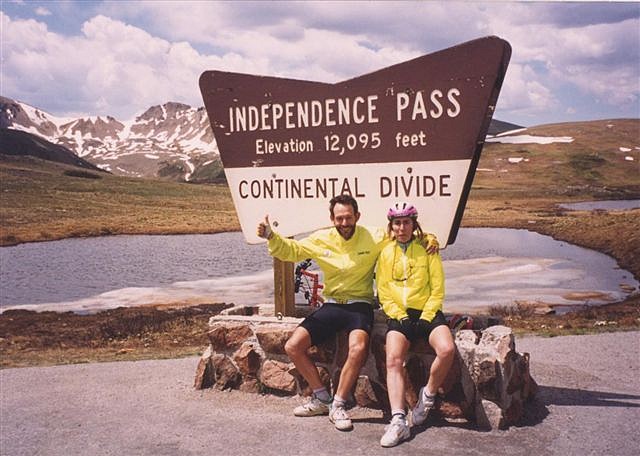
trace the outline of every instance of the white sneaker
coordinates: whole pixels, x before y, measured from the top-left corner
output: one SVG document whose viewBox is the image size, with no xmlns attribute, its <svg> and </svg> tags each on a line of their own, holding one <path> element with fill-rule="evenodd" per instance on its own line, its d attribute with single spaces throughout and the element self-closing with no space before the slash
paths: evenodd
<svg viewBox="0 0 640 456">
<path fill-rule="evenodd" d="M 332 406 L 329 414 L 329 418 L 331 422 L 335 425 L 336 429 L 343 431 L 348 431 L 353 429 L 352 422 L 345 409 L 343 406 Z"/>
<path fill-rule="evenodd" d="M 380 441 L 381 447 L 392 447 L 397 445 L 410 437 L 410 430 L 407 422 L 404 416 L 395 415 L 392 419 L 390 424 L 385 427 L 385 432 Z"/>
<path fill-rule="evenodd" d="M 418 426 L 425 422 L 427 418 L 429 412 L 433 407 L 435 403 L 435 396 L 431 397 L 426 395 L 426 387 L 422 387 L 419 392 L 419 397 L 415 407 L 413 408 L 412 413 L 412 424 Z"/>
<path fill-rule="evenodd" d="M 318 398 L 314 394 L 308 402 L 299 406 L 294 409 L 294 415 L 300 417 L 308 417 L 312 416 L 325 415 L 329 414 L 331 402 L 324 402 Z"/>
</svg>

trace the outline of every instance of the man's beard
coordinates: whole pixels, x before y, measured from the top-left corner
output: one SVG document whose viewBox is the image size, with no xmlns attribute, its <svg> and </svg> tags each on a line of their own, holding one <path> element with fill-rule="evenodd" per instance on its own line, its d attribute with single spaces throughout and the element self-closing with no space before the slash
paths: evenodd
<svg viewBox="0 0 640 456">
<path fill-rule="evenodd" d="M 341 236 L 346 240 L 350 239 L 353 235 L 355 231 L 355 225 L 351 225 L 351 226 L 344 227 L 344 226 L 340 227 L 336 227 L 336 228 Z"/>
</svg>

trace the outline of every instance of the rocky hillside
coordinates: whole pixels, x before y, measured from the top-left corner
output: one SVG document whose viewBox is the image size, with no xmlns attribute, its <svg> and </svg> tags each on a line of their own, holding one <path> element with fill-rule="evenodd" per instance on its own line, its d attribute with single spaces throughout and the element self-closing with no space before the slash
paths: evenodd
<svg viewBox="0 0 640 456">
<path fill-rule="evenodd" d="M 80 157 L 62 145 L 54 144 L 39 136 L 22 131 L 7 129 L 0 129 L 0 154 L 9 155 L 28 155 L 45 160 L 57 162 L 91 170 L 100 171 L 104 171 Z"/>
<path fill-rule="evenodd" d="M 206 113 L 205 108 L 193 108 L 184 104 L 170 102 L 160 106 L 153 106 L 131 121 L 120 121 L 112 117 L 63 118 L 54 116 L 32 106 L 0 96 L 0 128 L 25 131 L 67 148 L 80 157 L 102 169 L 117 175 L 136 177 L 157 177 L 180 181 L 203 182 L 213 181 L 220 176 L 222 170 L 217 149 Z"/>
</svg>

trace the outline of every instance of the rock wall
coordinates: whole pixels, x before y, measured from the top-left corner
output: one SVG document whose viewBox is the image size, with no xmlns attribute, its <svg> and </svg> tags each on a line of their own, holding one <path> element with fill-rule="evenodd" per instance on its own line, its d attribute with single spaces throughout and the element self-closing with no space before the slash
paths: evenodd
<svg viewBox="0 0 640 456">
<path fill-rule="evenodd" d="M 516 353 L 514 336 L 510 328 L 498 325 L 489 327 L 481 331 L 461 330 L 454 335 L 457 348 L 455 361 L 440 391 L 440 400 L 436 409 L 445 419 L 475 422 L 481 430 L 503 429 L 517 423 L 523 416 L 525 402 L 535 394 L 537 387 L 529 372 L 529 354 Z M 274 317 L 246 316 L 241 311 L 239 315 L 219 315 L 211 319 L 209 334 L 210 345 L 203 354 L 198 365 L 195 378 L 195 388 L 237 389 L 247 392 L 286 395 L 311 395 L 311 390 L 285 354 L 284 345 L 301 319 L 288 317 L 280 319 Z M 376 316 L 376 323 L 372 333 L 370 355 L 360 373 L 353 395 L 355 403 L 360 406 L 388 410 L 389 404 L 386 390 L 385 343 L 386 324 L 381 314 Z M 333 340 L 318 347 L 311 347 L 310 353 L 327 388 L 331 391 L 338 380 L 348 347 L 346 333 L 341 333 Z M 406 396 L 408 407 L 415 405 L 418 389 L 426 383 L 430 366 L 436 355 L 426 342 L 412 344 L 405 366 L 408 381 Z"/>
</svg>

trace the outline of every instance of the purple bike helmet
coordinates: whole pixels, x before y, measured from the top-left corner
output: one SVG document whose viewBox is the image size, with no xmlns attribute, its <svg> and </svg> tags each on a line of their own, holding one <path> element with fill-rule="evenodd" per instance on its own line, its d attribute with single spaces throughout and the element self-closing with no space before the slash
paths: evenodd
<svg viewBox="0 0 640 456">
<path fill-rule="evenodd" d="M 416 208 L 412 204 L 405 202 L 397 202 L 390 207 L 388 211 L 387 216 L 388 220 L 390 221 L 395 218 L 402 217 L 410 217 L 415 220 L 418 216 L 418 212 Z"/>
</svg>

